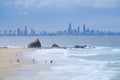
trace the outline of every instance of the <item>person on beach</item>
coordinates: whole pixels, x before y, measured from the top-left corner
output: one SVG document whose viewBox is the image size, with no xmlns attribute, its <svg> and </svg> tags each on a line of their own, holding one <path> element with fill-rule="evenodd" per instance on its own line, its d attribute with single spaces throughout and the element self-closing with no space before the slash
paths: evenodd
<svg viewBox="0 0 120 80">
<path fill-rule="evenodd" d="M 16 54 L 16 58 L 18 58 L 18 54 Z"/>
<path fill-rule="evenodd" d="M 33 64 L 35 63 L 35 59 L 32 60 Z"/>
<path fill-rule="evenodd" d="M 53 60 L 51 60 L 50 62 L 52 65 L 53 61 Z"/>
<path fill-rule="evenodd" d="M 47 63 L 47 60 L 45 60 L 45 63 Z"/>
<path fill-rule="evenodd" d="M 10 58 L 10 62 L 12 65 L 12 60 Z"/>
<path fill-rule="evenodd" d="M 15 55 L 18 56 L 18 54 Z"/>
<path fill-rule="evenodd" d="M 18 54 L 16 54 L 17 61 L 16 59 L 17 63 L 20 63 L 20 59 Z"/>
<path fill-rule="evenodd" d="M 17 59 L 17 63 L 20 63 L 20 59 Z"/>
</svg>

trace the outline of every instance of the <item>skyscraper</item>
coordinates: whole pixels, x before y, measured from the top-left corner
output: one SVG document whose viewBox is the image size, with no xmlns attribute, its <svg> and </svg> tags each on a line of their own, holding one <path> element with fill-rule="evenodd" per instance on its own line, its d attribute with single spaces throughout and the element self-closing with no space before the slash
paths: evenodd
<svg viewBox="0 0 120 80">
<path fill-rule="evenodd" d="M 33 37 L 36 33 L 34 29 L 32 28 L 31 27 L 31 32 L 30 32 Z"/>
<path fill-rule="evenodd" d="M 80 27 L 78 27 L 77 30 L 78 34 L 80 31 Z"/>
<path fill-rule="evenodd" d="M 20 28 L 18 28 L 17 31 L 17 35 L 20 35 Z"/>
<path fill-rule="evenodd" d="M 25 26 L 24 33 L 24 35 L 27 35 L 28 34 L 27 27 L 28 26 Z"/>
<path fill-rule="evenodd" d="M 83 34 L 87 33 L 86 32 L 86 27 L 84 23 L 83 28 Z"/>
<path fill-rule="evenodd" d="M 72 31 L 72 26 L 70 22 L 68 28 L 68 33 L 70 33 L 71 35 Z"/>
<path fill-rule="evenodd" d="M 7 35 L 7 30 L 5 30 L 4 33 L 4 35 Z"/>
</svg>

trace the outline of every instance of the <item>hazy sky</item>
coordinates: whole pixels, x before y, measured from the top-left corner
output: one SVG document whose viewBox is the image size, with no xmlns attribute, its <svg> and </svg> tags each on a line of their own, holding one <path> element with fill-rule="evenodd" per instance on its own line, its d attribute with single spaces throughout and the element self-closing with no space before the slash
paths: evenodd
<svg viewBox="0 0 120 80">
<path fill-rule="evenodd" d="M 65 29 L 68 27 L 68 23 L 71 22 L 73 27 L 77 27 L 78 26 L 82 27 L 83 24 L 86 24 L 87 27 L 95 29 L 116 31 L 120 31 L 120 0 L 0 0 L 0 27 L 1 29 L 6 28 L 24 27 L 25 25 L 31 27 L 42 30 L 48 30 L 52 31 Z"/>
</svg>

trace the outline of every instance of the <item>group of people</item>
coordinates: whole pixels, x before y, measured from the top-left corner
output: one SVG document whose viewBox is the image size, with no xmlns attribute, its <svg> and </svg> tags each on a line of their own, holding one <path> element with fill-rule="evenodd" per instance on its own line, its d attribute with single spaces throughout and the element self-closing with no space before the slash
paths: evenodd
<svg viewBox="0 0 120 80">
<path fill-rule="evenodd" d="M 33 64 L 36 62 L 34 58 L 32 61 Z M 53 62 L 53 60 L 49 60 L 51 61 L 49 62 L 51 65 Z M 48 62 L 49 61 L 45 60 L 45 63 L 48 63 Z"/>
<path fill-rule="evenodd" d="M 16 62 L 19 63 L 20 63 L 20 58 L 18 54 L 16 54 Z M 10 63 L 13 63 L 12 59 L 10 59 Z"/>
<path fill-rule="evenodd" d="M 17 53 L 16 55 L 16 62 L 19 63 L 21 62 L 20 57 Z M 36 63 L 35 59 L 33 59 L 32 62 L 34 65 Z M 52 64 L 53 64 L 53 60 L 50 60 L 49 63 Z M 10 63 L 12 63 L 12 60 L 10 58 Z M 45 63 L 48 63 L 47 59 L 46 61 L 45 59 Z"/>
</svg>

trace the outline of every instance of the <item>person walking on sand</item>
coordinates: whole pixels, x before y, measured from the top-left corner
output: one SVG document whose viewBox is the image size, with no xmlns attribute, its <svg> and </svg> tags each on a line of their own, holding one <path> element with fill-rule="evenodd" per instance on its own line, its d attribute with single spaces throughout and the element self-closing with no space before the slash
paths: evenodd
<svg viewBox="0 0 120 80">
<path fill-rule="evenodd" d="M 35 63 L 35 59 L 32 60 L 33 64 Z"/>
<path fill-rule="evenodd" d="M 20 58 L 18 54 L 16 54 L 17 61 L 16 59 L 17 63 L 20 63 Z"/>
<path fill-rule="evenodd" d="M 10 62 L 12 65 L 12 60 L 10 58 Z"/>
<path fill-rule="evenodd" d="M 17 59 L 17 63 L 20 63 L 20 59 Z"/>
<path fill-rule="evenodd" d="M 18 54 L 16 54 L 16 57 L 18 57 Z"/>
</svg>

